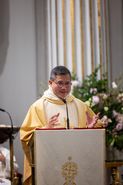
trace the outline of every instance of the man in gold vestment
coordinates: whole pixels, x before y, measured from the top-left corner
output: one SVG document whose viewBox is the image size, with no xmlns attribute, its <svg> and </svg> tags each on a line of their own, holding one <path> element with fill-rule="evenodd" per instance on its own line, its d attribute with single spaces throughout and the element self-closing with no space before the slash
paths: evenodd
<svg viewBox="0 0 123 185">
<path fill-rule="evenodd" d="M 29 146 L 28 145 L 33 133 L 36 128 L 53 128 L 62 127 L 67 128 L 67 122 L 66 103 L 67 105 L 68 112 L 69 118 L 69 127 L 72 128 L 78 127 L 81 128 L 89 128 L 96 127 L 101 125 L 101 123 L 98 119 L 98 115 L 95 115 L 93 111 L 83 102 L 72 95 L 70 94 L 71 88 L 71 74 L 69 70 L 64 66 L 56 66 L 56 67 L 52 69 L 50 76 L 49 85 L 49 89 L 45 91 L 43 96 L 31 105 L 24 121 L 21 127 L 20 132 L 20 137 L 22 144 L 25 156 L 24 157 L 24 185 L 30 185 L 32 184 L 31 179 L 31 168 L 30 163 L 31 165 L 30 153 Z"/>
</svg>

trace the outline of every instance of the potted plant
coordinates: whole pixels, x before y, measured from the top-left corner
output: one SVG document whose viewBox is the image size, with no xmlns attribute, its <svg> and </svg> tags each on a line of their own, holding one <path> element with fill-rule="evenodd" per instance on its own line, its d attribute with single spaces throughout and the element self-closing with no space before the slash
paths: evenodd
<svg viewBox="0 0 123 185">
<path fill-rule="evenodd" d="M 121 86 L 121 78 L 120 80 L 116 82 L 112 82 L 112 86 L 110 87 L 109 87 L 107 75 L 106 74 L 102 76 L 102 79 L 98 79 L 98 70 L 100 69 L 98 66 L 92 74 L 88 76 L 83 80 L 82 84 L 78 83 L 74 76 L 72 92 L 75 96 L 83 101 L 89 105 L 95 113 L 101 112 L 100 113 L 100 119 L 102 120 L 103 126 L 106 130 L 106 144 L 107 148 L 116 149 L 119 151 L 123 150 L 123 90 Z"/>
</svg>

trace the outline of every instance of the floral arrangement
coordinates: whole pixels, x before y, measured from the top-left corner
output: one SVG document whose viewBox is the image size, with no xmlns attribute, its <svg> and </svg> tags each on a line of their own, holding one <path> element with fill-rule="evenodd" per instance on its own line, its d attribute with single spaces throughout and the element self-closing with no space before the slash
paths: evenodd
<svg viewBox="0 0 123 185">
<path fill-rule="evenodd" d="M 81 84 L 77 81 L 75 76 L 74 76 L 72 92 L 75 96 L 83 101 L 89 105 L 95 113 L 100 113 L 100 118 L 102 121 L 103 125 L 106 129 L 106 145 L 121 150 L 123 149 L 123 90 L 121 86 L 121 82 L 122 78 L 118 80 L 116 84 L 116 82 L 112 82 L 112 86 L 110 88 L 108 83 L 108 79 L 106 75 L 107 74 L 103 75 L 102 79 L 98 79 L 98 70 L 100 69 L 98 66 L 92 74 L 88 76 L 84 79 L 82 84 Z"/>
</svg>

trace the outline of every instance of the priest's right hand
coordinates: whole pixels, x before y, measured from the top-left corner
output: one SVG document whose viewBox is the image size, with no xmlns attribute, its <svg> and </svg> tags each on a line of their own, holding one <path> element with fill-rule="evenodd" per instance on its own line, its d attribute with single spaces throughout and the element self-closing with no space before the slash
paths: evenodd
<svg viewBox="0 0 123 185">
<path fill-rule="evenodd" d="M 60 114 L 61 113 L 59 113 L 55 115 L 50 118 L 48 124 L 44 127 L 47 128 L 53 128 L 59 125 L 58 118 Z"/>
</svg>

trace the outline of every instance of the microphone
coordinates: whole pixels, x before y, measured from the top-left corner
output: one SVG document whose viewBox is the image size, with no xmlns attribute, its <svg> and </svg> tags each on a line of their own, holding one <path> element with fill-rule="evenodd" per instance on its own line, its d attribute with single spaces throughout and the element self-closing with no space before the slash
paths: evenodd
<svg viewBox="0 0 123 185">
<path fill-rule="evenodd" d="M 13 123 L 10 113 L 8 112 L 4 109 L 0 108 L 0 111 L 5 112 L 9 117 L 11 125 L 11 131 L 13 134 Z"/>
<path fill-rule="evenodd" d="M 5 112 L 9 117 L 11 125 L 10 141 L 10 170 L 11 168 L 10 172 L 11 184 L 13 184 L 14 174 L 14 168 L 13 159 L 14 155 L 13 142 L 14 137 L 13 134 L 14 129 L 13 128 L 13 122 L 11 116 L 9 112 L 1 108 L 0 107 L 0 111 Z"/>
<path fill-rule="evenodd" d="M 68 110 L 67 101 L 65 99 L 61 99 L 64 103 L 65 105 L 66 103 L 66 107 L 67 119 L 67 129 L 70 129 L 70 125 L 69 120 Z"/>
</svg>

